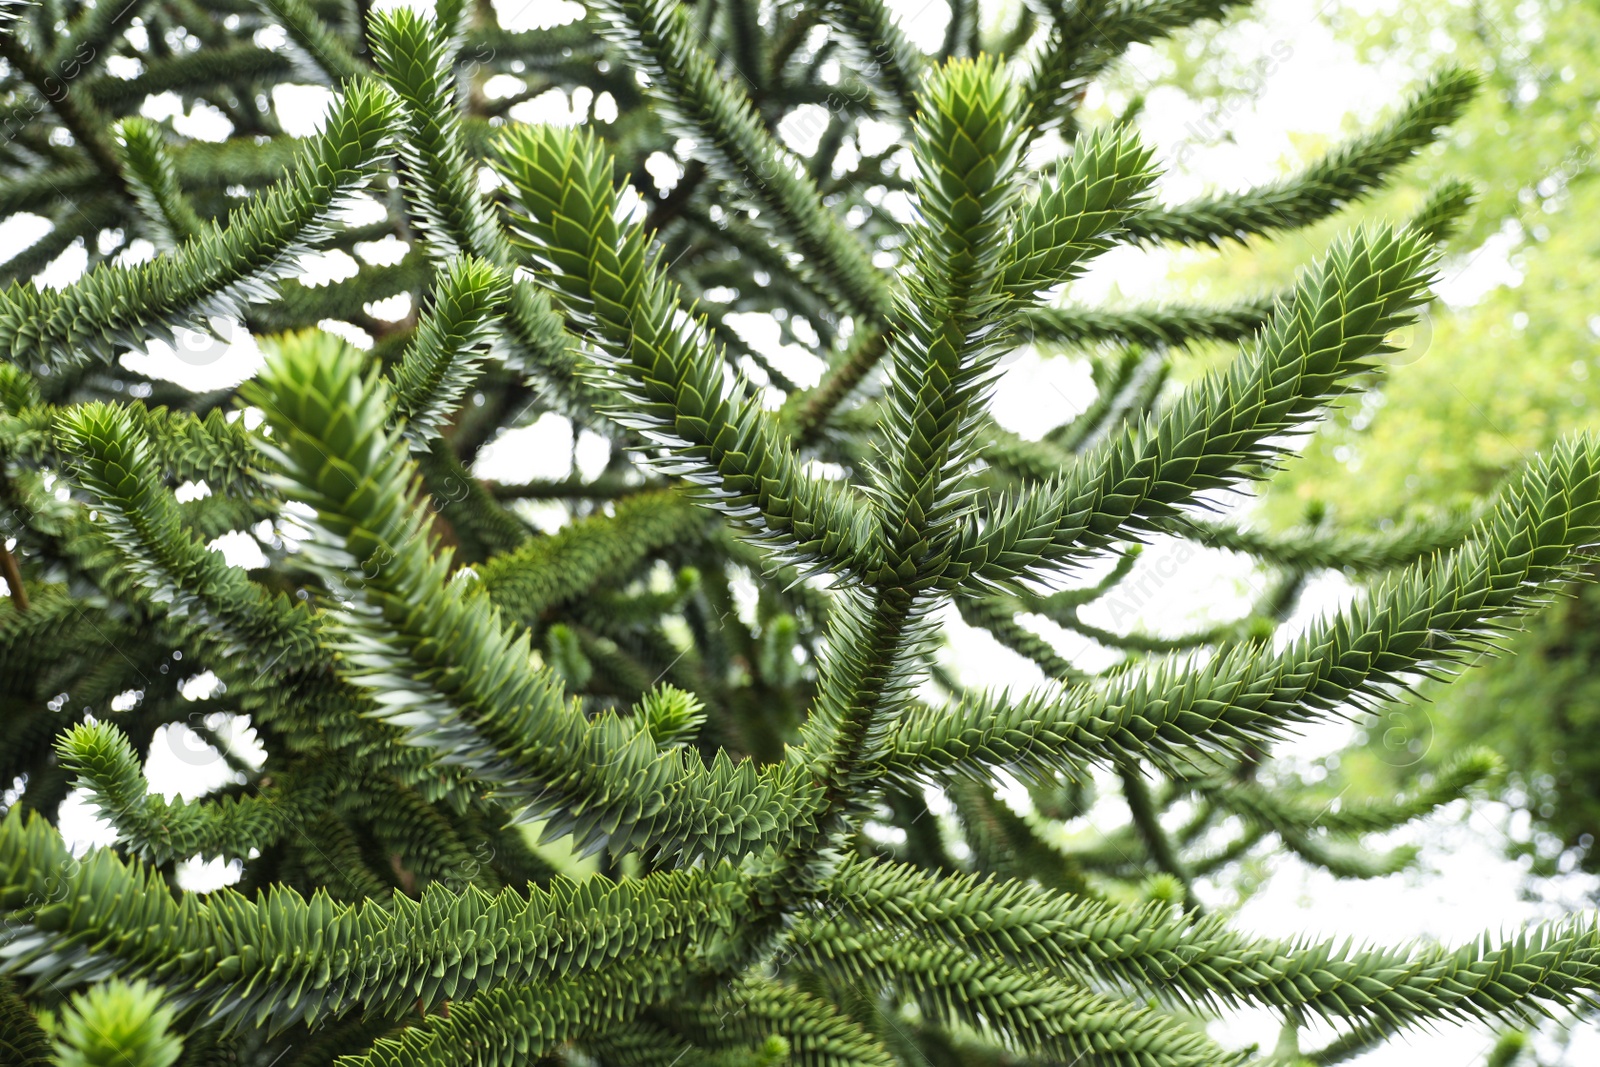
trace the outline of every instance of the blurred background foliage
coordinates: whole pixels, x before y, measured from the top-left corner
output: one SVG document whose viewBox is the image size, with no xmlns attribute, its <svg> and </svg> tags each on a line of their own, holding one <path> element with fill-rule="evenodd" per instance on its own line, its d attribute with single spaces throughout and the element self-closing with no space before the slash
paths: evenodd
<svg viewBox="0 0 1600 1067">
<path fill-rule="evenodd" d="M 1418 158 L 1403 189 L 1354 207 L 1334 224 L 1304 232 L 1304 239 L 1257 243 L 1171 266 L 1191 296 L 1216 301 L 1271 291 L 1354 220 L 1405 217 L 1420 190 L 1449 175 L 1472 175 L 1479 200 L 1445 259 L 1438 299 L 1379 389 L 1341 406 L 1255 508 L 1263 525 L 1283 529 L 1318 520 L 1377 528 L 1479 502 L 1508 473 L 1564 433 L 1600 425 L 1600 70 L 1600 3 L 1595 0 L 1419 0 L 1384 6 L 1336 0 L 1315 13 L 1370 70 L 1406 78 L 1453 61 L 1485 72 L 1485 92 L 1442 143 Z M 1465 744 L 1484 744 L 1502 753 L 1510 768 L 1500 798 L 1527 816 L 1513 820 L 1513 849 L 1530 872 L 1530 893 L 1540 878 L 1576 868 L 1600 869 L 1600 644 L 1600 585 L 1554 607 L 1508 645 L 1507 655 L 1471 669 L 1459 685 L 1433 687 L 1421 741 L 1423 766 L 1437 766 Z M 1260 48 L 1262 26 L 1234 18 L 1195 42 L 1172 45 L 1106 97 L 1105 113 L 1137 116 L 1143 98 L 1169 86 L 1210 101 L 1214 113 L 1232 120 L 1196 127 L 1197 137 L 1227 138 L 1226 126 L 1245 124 L 1273 50 Z M 1340 756 L 1342 777 L 1362 788 L 1381 788 L 1397 775 L 1379 725 Z M 1180 360 L 1173 378 L 1186 381 L 1223 354 L 1220 349 Z M 1336 137 L 1296 137 L 1295 153 L 1308 159 Z M 1253 29 L 1255 47 L 1234 47 Z"/>
</svg>

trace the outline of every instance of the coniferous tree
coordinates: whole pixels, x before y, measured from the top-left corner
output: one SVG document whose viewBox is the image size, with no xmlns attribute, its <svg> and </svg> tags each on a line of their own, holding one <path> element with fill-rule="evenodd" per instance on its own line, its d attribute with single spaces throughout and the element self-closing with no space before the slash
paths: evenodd
<svg viewBox="0 0 1600 1067">
<path fill-rule="evenodd" d="M 583 20 L 541 31 L 502 30 L 490 5 L 441 1 L 431 16 L 327 0 L 261 2 L 18 5 L 1 35 L 9 139 L 0 149 L 0 215 L 41 214 L 51 229 L 0 267 L 0 431 L 8 601 L 0 609 L 1 759 L 9 809 L 0 828 L 0 1049 L 19 1064 L 875 1064 L 1340 1062 L 1400 1031 L 1458 1018 L 1514 1022 L 1592 999 L 1600 973 L 1600 937 L 1588 918 L 1452 948 L 1252 939 L 1202 909 L 1193 881 L 1275 846 L 1348 878 L 1398 870 L 1410 857 L 1361 842 L 1461 796 L 1495 766 L 1472 752 L 1404 797 L 1336 805 L 1272 767 L 1272 742 L 1305 722 L 1397 706 L 1414 680 L 1451 672 L 1577 577 L 1600 524 L 1600 445 L 1578 438 L 1535 460 L 1482 512 L 1366 538 L 1323 527 L 1272 539 L 1204 517 L 1219 492 L 1266 478 L 1330 399 L 1367 386 L 1417 308 L 1467 186 L 1434 189 L 1405 224 L 1353 232 L 1284 291 L 1241 306 L 1103 309 L 1060 301 L 1059 290 L 1115 244 L 1223 245 L 1311 225 L 1385 182 L 1471 98 L 1470 74 L 1439 73 L 1383 124 L 1287 179 L 1165 207 L 1132 114 L 1101 128 L 1084 122 L 1083 89 L 1131 47 L 1228 14 L 1231 2 L 1028 3 L 995 20 L 956 0 L 940 54 L 915 49 L 877 0 L 817 4 L 596 0 Z M 1159 535 L 1250 553 L 1279 577 L 1246 619 L 1182 637 L 1107 632 L 1079 612 L 1136 576 L 1139 545 Z M 1037 441 L 1005 433 L 985 410 L 1004 356 L 1029 343 L 1095 359 L 1096 401 Z M 493 484 L 473 474 L 487 444 L 552 412 L 610 445 L 600 474 Z M 239 389 L 201 394 L 138 372 L 124 353 L 232 329 L 258 337 L 267 363 Z M 1057 679 L 1041 692 L 969 693 L 934 658 L 948 605 Z M 153 794 L 140 763 L 175 723 L 194 729 L 234 774 L 216 794 L 187 802 Z M 1375 578 L 1364 599 L 1277 641 L 1308 574 L 1332 566 Z M 1267 1006 L 1286 1022 L 1275 1051 L 1221 1049 L 1200 1022 L 1233 1006 Z M 805 389 L 728 321 L 761 312 L 826 365 Z M 75 856 L 53 824 L 76 786 L 116 829 L 117 847 Z M 320 133 L 286 137 L 270 90 L 311 80 L 336 90 Z M 226 119 L 228 139 L 198 142 L 138 113 L 162 92 Z M 1124 653 L 1113 670 L 1087 674 L 1028 623 L 1035 614 Z M 1181 390 L 1167 383 L 1171 354 L 1201 341 L 1238 346 L 1228 366 Z M 202 895 L 180 887 L 175 864 L 194 856 L 238 862 L 237 886 Z M 1093 840 L 1069 832 L 1100 790 L 1116 787 L 1132 819 Z M 555 88 L 587 112 L 579 126 L 523 125 L 510 113 Z M 299 256 L 320 248 L 362 257 L 354 276 L 316 287 L 297 280 Z M 266 560 L 247 574 L 207 546 L 250 529 Z M 40 269 L 80 247 L 86 272 L 61 289 L 34 285 Z M 205 670 L 220 683 L 197 717 L 180 683 Z M 869 152 L 865 121 L 897 123 L 904 138 Z M 534 504 L 559 504 L 569 520 L 553 534 L 532 523 Z M 235 748 L 229 721 L 254 728 L 265 763 Z M 1309 1019 L 1335 1024 L 1332 1044 L 1300 1049 Z M 1001 778 L 1028 785 L 1025 815 L 995 793 Z M 678 167 L 676 183 L 647 179 L 658 154 Z M 561 858 L 560 845 L 597 857 L 593 874 Z M 392 238 L 406 254 L 383 265 L 371 249 Z"/>
</svg>

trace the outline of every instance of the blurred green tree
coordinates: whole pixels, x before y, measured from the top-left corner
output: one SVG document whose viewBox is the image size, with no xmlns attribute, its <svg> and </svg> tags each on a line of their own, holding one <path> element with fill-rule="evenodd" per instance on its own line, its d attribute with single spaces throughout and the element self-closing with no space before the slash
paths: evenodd
<svg viewBox="0 0 1600 1067">
<path fill-rule="evenodd" d="M 1441 295 L 1388 367 L 1382 387 L 1341 402 L 1289 470 L 1264 490 L 1261 510 L 1271 526 L 1294 527 L 1314 515 L 1344 528 L 1381 530 L 1475 506 L 1527 458 L 1563 434 L 1596 426 L 1600 412 L 1600 78 L 1591 59 L 1600 49 L 1600 5 L 1557 0 L 1454 2 L 1405 4 L 1375 15 L 1341 3 L 1324 14 L 1334 30 L 1366 63 L 1425 69 L 1447 57 L 1486 72 L 1484 91 L 1442 142 L 1417 157 L 1418 188 L 1447 174 L 1472 174 L 1477 202 L 1452 239 Z M 1535 620 L 1507 644 L 1511 654 L 1474 666 L 1457 685 L 1432 687 L 1423 766 L 1436 764 L 1467 739 L 1497 749 L 1509 764 L 1501 796 L 1532 815 L 1531 831 L 1514 845 L 1542 875 L 1575 863 L 1600 872 L 1600 857 L 1591 848 L 1600 818 L 1600 597 L 1588 587 Z M 1285 243 L 1228 251 L 1185 272 L 1196 292 L 1216 299 L 1267 290 L 1288 281 L 1306 248 Z M 1241 81 L 1227 74 L 1226 25 L 1175 53 L 1170 79 L 1223 102 Z M 1381 729 L 1366 738 L 1366 751 L 1344 754 L 1344 774 L 1370 784 L 1390 773 Z M 1397 190 L 1351 208 L 1357 216 L 1381 217 L 1406 207 L 1415 191 Z M 1315 249 L 1333 238 L 1332 227 L 1301 232 Z"/>
</svg>

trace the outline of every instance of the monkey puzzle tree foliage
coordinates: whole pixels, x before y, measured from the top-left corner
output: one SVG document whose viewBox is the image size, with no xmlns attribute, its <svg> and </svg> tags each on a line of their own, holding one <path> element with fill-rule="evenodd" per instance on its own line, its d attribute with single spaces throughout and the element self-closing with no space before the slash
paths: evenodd
<svg viewBox="0 0 1600 1067">
<path fill-rule="evenodd" d="M 0 1043 L 20 1064 L 1035 1063 L 1336 1063 L 1404 1029 L 1452 1019 L 1518 1020 L 1592 998 L 1600 972 L 1600 934 L 1587 918 L 1452 948 L 1252 939 L 1203 911 L 1193 881 L 1274 844 L 1345 877 L 1395 871 L 1410 854 L 1368 852 L 1361 840 L 1458 798 L 1494 766 L 1473 752 L 1402 797 L 1337 804 L 1272 767 L 1272 742 L 1302 723 L 1384 707 L 1493 642 L 1578 575 L 1600 523 L 1600 444 L 1573 438 L 1530 463 L 1483 514 L 1367 538 L 1321 528 L 1270 539 L 1204 516 L 1221 492 L 1265 478 L 1330 400 L 1370 384 L 1390 339 L 1427 299 L 1433 247 L 1468 199 L 1447 182 L 1406 225 L 1354 231 L 1273 300 L 1232 307 L 1087 308 L 1058 300 L 1062 287 L 1115 244 L 1223 245 L 1316 223 L 1378 187 L 1460 111 L 1475 82 L 1448 70 L 1421 87 L 1391 121 L 1288 179 L 1170 207 L 1153 197 L 1156 164 L 1129 124 L 1080 129 L 1081 92 L 1128 48 L 1226 14 L 1229 3 L 1165 0 L 1020 7 L 991 32 L 959 1 L 938 56 L 919 51 L 874 0 L 812 5 L 599 0 L 582 21 L 541 31 L 502 30 L 491 7 L 440 3 L 432 15 L 296 0 L 229 9 L 174 0 L 102 8 L 24 7 L 1 36 L 11 114 L 0 204 L 48 218 L 51 230 L 0 267 L 0 429 L 7 522 L 0 638 L 7 813 L 0 827 Z M 1136 572 L 1139 544 L 1162 536 L 1247 552 L 1282 576 L 1249 617 L 1182 638 L 1107 632 L 1078 614 Z M 1098 399 L 1038 441 L 1007 434 L 985 410 L 1004 357 L 1026 343 L 1093 354 Z M 492 485 L 474 474 L 486 444 L 551 412 L 611 445 L 601 473 Z M 125 353 L 231 327 L 259 337 L 266 365 L 238 389 L 199 393 L 141 373 Z M 1038 692 L 971 693 L 933 661 L 950 604 L 1057 680 Z M 140 761 L 185 722 L 235 771 L 216 794 L 187 802 L 153 793 Z M 1363 601 L 1298 633 L 1279 632 L 1309 571 L 1329 564 L 1385 574 Z M 1285 1037 L 1271 1053 L 1217 1047 L 1203 1019 L 1240 1005 L 1281 1012 Z M 284 136 L 268 90 L 310 78 L 336 89 L 320 133 Z M 730 316 L 755 312 L 825 366 L 809 389 L 736 330 Z M 136 112 L 167 91 L 232 125 L 223 142 L 192 141 Z M 115 827 L 117 846 L 76 855 L 53 824 L 74 787 Z M 1199 338 L 1238 343 L 1232 365 L 1171 396 L 1167 354 Z M 1122 651 L 1117 667 L 1091 675 L 1058 653 L 1032 615 Z M 516 106 L 554 88 L 590 103 L 579 126 L 524 125 Z M 295 277 L 300 255 L 345 248 L 368 260 L 350 278 L 315 287 Z M 1075 825 L 1095 784 L 1120 790 L 1131 820 L 1091 838 Z M 239 883 L 205 895 L 183 888 L 175 865 L 194 856 L 236 861 Z M 254 530 L 264 562 L 246 573 L 207 546 L 235 530 Z M 80 242 L 87 270 L 59 289 L 31 278 Z M 221 683 L 199 706 L 184 696 L 178 665 Z M 266 760 L 244 759 L 225 724 L 249 721 Z M 1332 1044 L 1301 1051 L 1300 1028 L 1314 1018 L 1337 1027 Z M 598 857 L 598 871 L 557 870 L 560 843 Z M 559 503 L 569 521 L 539 533 L 528 502 Z M 896 124 L 904 137 L 872 152 L 867 121 Z M 641 179 L 658 153 L 679 165 L 676 183 Z M 1007 780 L 1031 791 L 1021 812 L 995 792 Z M 407 251 L 387 266 L 368 253 L 390 237 Z"/>
<path fill-rule="evenodd" d="M 1348 530 L 1406 521 L 1481 502 L 1531 454 L 1546 449 L 1562 436 L 1595 426 L 1597 390 L 1594 306 L 1600 295 L 1600 263 L 1589 255 L 1597 240 L 1596 113 L 1600 83 L 1578 59 L 1600 42 L 1600 12 L 1591 5 L 1546 0 L 1518 12 L 1514 3 L 1408 5 L 1382 14 L 1334 4 L 1325 15 L 1365 61 L 1428 69 L 1447 56 L 1486 73 L 1484 87 L 1445 141 L 1414 164 L 1417 181 L 1469 173 L 1480 193 L 1470 215 L 1450 240 L 1442 269 L 1461 269 L 1469 298 L 1434 305 L 1413 349 L 1393 358 L 1382 387 L 1337 403 L 1288 473 L 1272 481 L 1261 508 L 1270 521 L 1292 526 L 1303 521 L 1308 507 Z M 1403 774 L 1451 756 L 1466 741 L 1495 750 L 1507 763 L 1498 797 L 1532 817 L 1509 825 L 1509 848 L 1533 860 L 1531 890 L 1544 893 L 1540 877 L 1600 862 L 1591 845 L 1600 830 L 1600 778 L 1596 773 L 1595 613 L 1600 590 L 1589 584 L 1556 604 L 1462 678 L 1426 688 L 1426 713 L 1410 713 L 1399 731 L 1368 730 L 1365 743 L 1339 757 L 1344 778 L 1388 782 L 1397 740 L 1409 740 Z M 1209 290 L 1232 290 L 1236 267 L 1250 286 L 1286 284 L 1305 251 L 1303 244 L 1208 258 L 1196 266 Z M 1353 208 L 1350 215 L 1381 220 L 1416 192 L 1397 187 Z M 1201 31 L 1209 55 L 1229 54 L 1230 36 L 1248 29 L 1239 21 Z M 1507 273 L 1485 292 L 1471 295 L 1474 281 L 1504 253 Z M 1343 217 L 1302 233 L 1312 248 L 1335 238 Z"/>
<path fill-rule="evenodd" d="M 1369 402 L 1337 415 L 1290 479 L 1273 484 L 1282 504 L 1315 496 L 1334 502 L 1341 522 L 1366 522 L 1399 514 L 1398 500 L 1411 510 L 1484 496 L 1530 452 L 1545 448 L 1561 435 L 1596 425 L 1594 304 L 1600 282 L 1592 257 L 1599 192 L 1593 115 L 1600 100 L 1600 80 L 1572 61 L 1600 42 L 1600 13 L 1593 6 L 1547 0 L 1532 21 L 1505 5 L 1487 4 L 1471 15 L 1447 5 L 1418 5 L 1372 21 L 1343 16 L 1347 37 L 1379 58 L 1429 64 L 1444 41 L 1466 62 L 1493 73 L 1447 150 L 1423 164 L 1472 174 L 1485 193 L 1455 245 L 1467 257 L 1491 233 L 1513 236 L 1511 258 L 1519 281 L 1498 286 L 1469 307 L 1433 313 L 1431 354 L 1397 369 L 1378 406 Z M 1513 838 L 1512 848 L 1533 858 L 1534 875 L 1553 874 L 1575 860 L 1591 871 L 1600 869 L 1593 842 L 1600 833 L 1600 776 L 1594 763 L 1600 711 L 1595 681 L 1597 587 L 1589 585 L 1546 612 L 1506 646 L 1510 654 L 1486 661 L 1455 685 L 1437 688 L 1428 719 L 1434 750 L 1443 755 L 1461 737 L 1492 748 L 1507 760 L 1505 799 L 1532 815 L 1528 833 Z M 1360 460 L 1359 473 L 1350 473 L 1332 452 Z M 1516 359 L 1506 359 L 1506 340 L 1514 340 Z"/>
</svg>

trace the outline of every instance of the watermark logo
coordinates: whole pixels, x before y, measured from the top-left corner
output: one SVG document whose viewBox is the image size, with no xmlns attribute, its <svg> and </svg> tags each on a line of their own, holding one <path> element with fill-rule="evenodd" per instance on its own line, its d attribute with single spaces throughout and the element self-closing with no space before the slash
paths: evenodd
<svg viewBox="0 0 1600 1067">
<path fill-rule="evenodd" d="M 200 367 L 214 364 L 221 360 L 239 339 L 239 324 L 233 319 L 220 316 L 211 316 L 206 318 L 193 320 L 186 326 L 175 328 L 172 346 L 175 355 L 182 362 L 190 366 Z"/>
<path fill-rule="evenodd" d="M 1402 703 L 1377 711 L 1375 720 L 1368 728 L 1373 748 L 1379 759 L 1390 766 L 1401 768 L 1413 766 L 1423 760 L 1431 749 L 1434 741 L 1434 726 L 1425 708 L 1415 703 Z"/>
<path fill-rule="evenodd" d="M 1427 352 L 1431 346 L 1433 338 L 1433 324 L 1431 315 L 1424 309 L 1419 313 L 1415 322 L 1392 333 L 1387 340 L 1390 351 L 1379 357 L 1381 364 L 1393 368 L 1405 366 L 1418 362 Z"/>
</svg>

